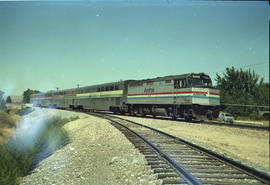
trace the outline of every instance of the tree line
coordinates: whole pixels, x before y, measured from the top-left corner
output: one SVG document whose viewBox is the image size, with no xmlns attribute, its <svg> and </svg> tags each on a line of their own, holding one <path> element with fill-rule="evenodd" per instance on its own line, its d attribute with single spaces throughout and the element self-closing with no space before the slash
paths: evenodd
<svg viewBox="0 0 270 185">
<path fill-rule="evenodd" d="M 259 78 L 261 77 L 253 71 L 249 70 L 236 69 L 233 67 L 226 69 L 222 76 L 216 73 L 216 78 L 217 84 L 216 88 L 220 90 L 220 95 L 221 107 L 223 110 L 232 114 L 236 117 L 242 116 L 244 117 L 248 117 L 251 119 L 263 119 L 259 112 L 261 110 L 269 110 L 269 82 L 265 83 L 263 78 Z M 236 105 L 238 106 L 232 106 L 232 104 Z M 263 106 L 268 107 L 268 108 L 261 107 Z"/>
<path fill-rule="evenodd" d="M 4 94 L 5 94 L 4 92 L 0 90 L 0 110 L 6 110 L 6 103 L 11 103 L 12 101 L 10 97 L 9 95 L 5 101 L 4 98 Z M 23 103 L 30 103 L 30 95 L 33 94 L 39 93 L 41 91 L 36 90 L 32 90 L 28 88 L 27 90 L 23 92 Z"/>
<path fill-rule="evenodd" d="M 41 91 L 36 90 L 32 90 L 28 88 L 27 90 L 23 92 L 23 102 L 26 103 L 30 103 L 30 95 L 39 93 Z"/>
</svg>

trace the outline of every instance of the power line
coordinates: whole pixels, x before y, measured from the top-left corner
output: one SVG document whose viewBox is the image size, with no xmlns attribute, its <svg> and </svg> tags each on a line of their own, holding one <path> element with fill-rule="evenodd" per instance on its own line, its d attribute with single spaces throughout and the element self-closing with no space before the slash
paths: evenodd
<svg viewBox="0 0 270 185">
<path fill-rule="evenodd" d="M 252 66 L 260 65 L 268 63 L 269 62 L 261 62 L 259 63 L 251 64 L 249 65 L 243 66 L 240 68 L 244 68 Z"/>
<path fill-rule="evenodd" d="M 243 66 L 235 67 L 238 68 L 244 68 L 254 66 L 261 65 L 269 63 L 270 62 L 258 62 L 260 63 L 251 64 Z M 217 71 L 213 72 L 209 72 L 209 74 L 216 73 L 223 72 L 225 71 Z"/>
</svg>

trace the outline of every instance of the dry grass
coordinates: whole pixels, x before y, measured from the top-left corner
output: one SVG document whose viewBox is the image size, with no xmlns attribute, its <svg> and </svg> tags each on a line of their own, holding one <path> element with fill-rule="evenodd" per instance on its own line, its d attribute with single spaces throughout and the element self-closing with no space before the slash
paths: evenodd
<svg viewBox="0 0 270 185">
<path fill-rule="evenodd" d="M 269 127 L 269 123 L 270 121 L 268 120 L 264 121 L 261 122 L 263 122 L 263 126 Z"/>
<path fill-rule="evenodd" d="M 18 124 L 21 117 L 13 113 L 9 114 L 5 112 L 0 110 L 0 144 L 7 142 L 11 135 L 12 135 L 14 127 L 15 129 Z"/>
</svg>

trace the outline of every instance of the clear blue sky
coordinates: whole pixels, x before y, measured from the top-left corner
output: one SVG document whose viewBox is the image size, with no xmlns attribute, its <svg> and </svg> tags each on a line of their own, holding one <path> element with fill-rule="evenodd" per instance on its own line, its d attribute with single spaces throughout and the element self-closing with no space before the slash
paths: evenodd
<svg viewBox="0 0 270 185">
<path fill-rule="evenodd" d="M 216 72 L 224 72 L 226 67 L 239 67 L 252 65 L 243 69 L 252 69 L 269 82 L 269 26 L 270 10 L 268 2 L 218 2 L 178 1 L 179 3 L 160 1 L 160 3 L 120 3 L 66 2 L 0 2 L 0 90 L 6 91 L 6 95 L 11 94 L 19 95 L 28 88 L 44 91 L 48 91 L 57 87 L 61 89 L 76 87 L 77 83 L 84 86 L 121 80 L 150 78 L 160 76 L 181 74 L 191 72 L 206 72 L 214 78 Z"/>
</svg>

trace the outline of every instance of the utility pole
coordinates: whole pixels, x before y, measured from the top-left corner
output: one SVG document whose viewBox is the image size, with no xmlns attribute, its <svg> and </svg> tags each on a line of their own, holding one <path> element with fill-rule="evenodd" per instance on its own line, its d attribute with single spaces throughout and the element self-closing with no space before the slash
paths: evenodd
<svg viewBox="0 0 270 185">
<path fill-rule="evenodd" d="M 79 85 L 81 84 L 77 84 L 77 88 L 79 88 Z"/>
</svg>

